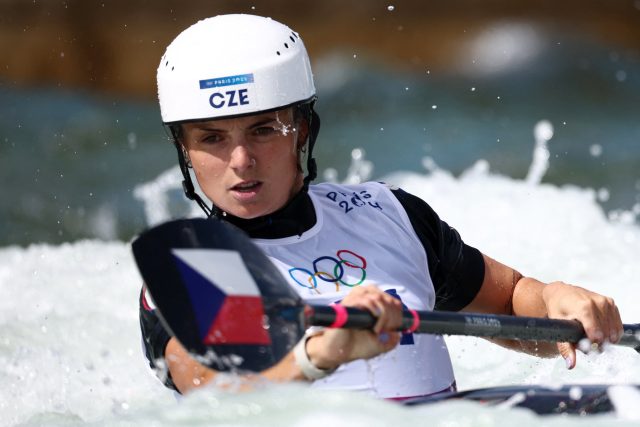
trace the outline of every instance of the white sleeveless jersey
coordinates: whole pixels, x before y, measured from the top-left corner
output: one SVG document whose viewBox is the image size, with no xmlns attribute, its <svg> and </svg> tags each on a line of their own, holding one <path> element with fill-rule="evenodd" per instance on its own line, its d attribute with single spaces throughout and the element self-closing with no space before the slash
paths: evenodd
<svg viewBox="0 0 640 427">
<path fill-rule="evenodd" d="M 278 239 L 254 239 L 279 269 L 292 286 L 308 304 L 327 304 L 339 301 L 355 286 L 374 285 L 400 298 L 404 306 L 417 310 L 434 310 L 435 290 L 429 274 L 426 253 L 415 232 L 405 211 L 397 199 L 385 185 L 371 182 L 357 185 L 322 184 L 310 186 L 309 193 L 315 209 L 317 222 L 311 229 L 301 235 Z M 400 344 L 392 351 L 367 361 L 359 360 L 343 365 L 333 374 L 314 383 L 315 387 L 333 389 L 360 390 L 381 398 L 399 398 L 426 395 L 446 389 L 454 383 L 453 371 L 447 348 L 441 336 L 422 334 L 404 334 Z"/>
</svg>

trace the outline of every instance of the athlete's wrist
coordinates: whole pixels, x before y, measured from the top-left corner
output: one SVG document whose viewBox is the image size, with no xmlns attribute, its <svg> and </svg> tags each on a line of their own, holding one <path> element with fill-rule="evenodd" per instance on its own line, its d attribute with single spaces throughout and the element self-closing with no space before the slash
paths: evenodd
<svg viewBox="0 0 640 427">
<path fill-rule="evenodd" d="M 324 348 L 322 336 L 325 332 L 321 329 L 315 328 L 308 331 L 301 340 L 295 347 L 293 351 L 295 360 L 302 373 L 305 378 L 313 381 L 323 378 L 333 373 L 340 364 L 337 362 L 331 362 L 322 356 L 324 353 Z"/>
<path fill-rule="evenodd" d="M 333 371 L 339 367 L 340 362 L 335 360 L 327 354 L 323 334 L 318 334 L 309 337 L 306 342 L 306 352 L 312 364 L 320 369 Z"/>
</svg>

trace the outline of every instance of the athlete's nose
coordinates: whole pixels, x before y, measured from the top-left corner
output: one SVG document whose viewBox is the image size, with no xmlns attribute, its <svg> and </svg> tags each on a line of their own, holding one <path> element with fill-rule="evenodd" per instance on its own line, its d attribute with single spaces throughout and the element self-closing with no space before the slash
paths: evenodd
<svg viewBox="0 0 640 427">
<path fill-rule="evenodd" d="M 255 159 L 250 151 L 244 143 L 239 143 L 232 150 L 229 163 L 231 168 L 239 171 L 243 171 L 255 165 Z"/>
</svg>

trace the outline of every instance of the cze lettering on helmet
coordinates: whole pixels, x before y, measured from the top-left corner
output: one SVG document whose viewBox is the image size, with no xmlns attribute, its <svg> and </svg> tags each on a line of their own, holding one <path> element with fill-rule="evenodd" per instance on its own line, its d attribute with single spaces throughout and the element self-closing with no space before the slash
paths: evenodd
<svg viewBox="0 0 640 427">
<path fill-rule="evenodd" d="M 225 106 L 231 107 L 243 105 L 247 105 L 250 103 L 248 96 L 247 89 L 241 89 L 239 90 L 233 90 L 227 91 L 223 93 L 218 92 L 214 92 L 209 98 L 209 102 L 212 107 L 217 109 Z"/>
</svg>

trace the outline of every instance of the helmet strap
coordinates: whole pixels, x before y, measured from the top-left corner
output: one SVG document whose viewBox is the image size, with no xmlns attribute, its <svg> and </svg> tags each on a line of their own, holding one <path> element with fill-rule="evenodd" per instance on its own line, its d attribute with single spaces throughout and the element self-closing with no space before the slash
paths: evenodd
<svg viewBox="0 0 640 427">
<path fill-rule="evenodd" d="M 314 157 L 313 156 L 313 150 L 320 128 L 320 119 L 313 107 L 315 102 L 311 102 L 310 107 L 310 112 L 308 120 L 309 124 L 308 150 L 307 159 L 307 175 L 303 181 L 304 190 L 306 191 L 311 181 L 313 181 L 317 176 L 317 165 Z"/>
<path fill-rule="evenodd" d="M 186 197 L 190 200 L 194 200 L 208 217 L 213 216 L 219 217 L 220 210 L 213 204 L 210 209 L 201 197 L 196 192 L 189 170 L 189 163 L 186 159 L 183 151 L 183 147 L 179 140 L 176 130 L 173 126 L 169 126 L 173 141 L 173 143 L 177 151 L 179 167 L 183 176 L 182 186 Z"/>
</svg>

